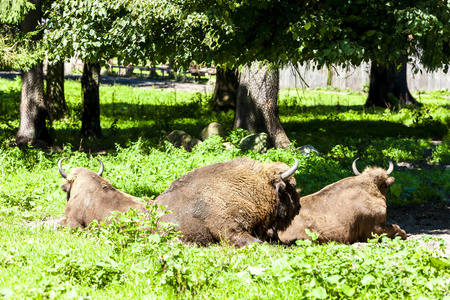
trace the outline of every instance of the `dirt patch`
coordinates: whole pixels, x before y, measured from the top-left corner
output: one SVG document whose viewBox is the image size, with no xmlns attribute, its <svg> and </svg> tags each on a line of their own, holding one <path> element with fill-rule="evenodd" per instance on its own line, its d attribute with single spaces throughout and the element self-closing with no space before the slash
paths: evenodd
<svg viewBox="0 0 450 300">
<path fill-rule="evenodd" d="M 397 224 L 407 233 L 408 239 L 418 240 L 427 235 L 443 239 L 446 246 L 445 256 L 450 256 L 450 205 L 425 205 L 420 205 L 394 206 L 389 206 L 387 210 L 387 224 Z M 435 248 L 440 245 L 436 242 L 427 244 L 429 246 Z"/>
</svg>

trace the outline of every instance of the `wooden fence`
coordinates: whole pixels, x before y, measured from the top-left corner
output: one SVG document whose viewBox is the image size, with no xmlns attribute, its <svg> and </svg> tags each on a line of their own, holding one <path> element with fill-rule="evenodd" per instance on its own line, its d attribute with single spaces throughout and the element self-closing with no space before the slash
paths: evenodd
<svg viewBox="0 0 450 300">
<path fill-rule="evenodd" d="M 287 67 L 280 71 L 280 88 L 298 88 L 307 87 L 314 88 L 327 86 L 327 69 L 323 68 L 319 70 L 313 69 L 310 65 L 304 64 L 295 69 L 292 67 Z M 331 70 L 332 74 L 331 86 L 341 89 L 361 90 L 369 85 L 370 64 L 365 63 L 360 66 L 347 68 L 337 68 Z M 437 90 L 443 90 L 450 89 L 450 74 L 445 74 L 442 69 L 435 72 L 428 72 L 424 71 L 414 74 L 412 66 L 408 64 L 407 75 L 408 88 L 413 92 L 420 90 L 428 91 Z"/>
</svg>

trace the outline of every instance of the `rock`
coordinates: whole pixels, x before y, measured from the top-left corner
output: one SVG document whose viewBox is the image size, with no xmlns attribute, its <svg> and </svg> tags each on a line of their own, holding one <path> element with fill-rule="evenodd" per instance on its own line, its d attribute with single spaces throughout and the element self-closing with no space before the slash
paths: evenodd
<svg viewBox="0 0 450 300">
<path fill-rule="evenodd" d="M 179 130 L 173 130 L 167 137 L 168 141 L 174 145 L 176 147 L 182 147 L 188 152 L 192 151 L 192 148 L 202 142 L 198 139 L 194 138 L 187 133 L 183 131 Z"/>
<path fill-rule="evenodd" d="M 212 122 L 206 127 L 202 130 L 200 136 L 203 141 L 207 139 L 211 136 L 213 135 L 217 135 L 221 137 L 225 137 L 225 133 L 222 127 L 219 123 L 215 122 Z"/>
<path fill-rule="evenodd" d="M 225 142 L 223 143 L 222 143 L 226 150 L 229 150 L 235 146 L 230 142 Z"/>
<path fill-rule="evenodd" d="M 316 148 L 311 145 L 308 144 L 300 147 L 295 150 L 299 152 L 304 156 L 309 156 L 311 154 L 318 155 L 320 154 Z"/>
<path fill-rule="evenodd" d="M 264 133 L 257 133 L 249 135 L 245 137 L 240 141 L 239 145 L 241 149 L 241 150 L 246 151 L 252 150 L 253 151 L 261 153 L 265 153 L 269 147 L 269 139 L 267 134 L 263 132 Z"/>
</svg>

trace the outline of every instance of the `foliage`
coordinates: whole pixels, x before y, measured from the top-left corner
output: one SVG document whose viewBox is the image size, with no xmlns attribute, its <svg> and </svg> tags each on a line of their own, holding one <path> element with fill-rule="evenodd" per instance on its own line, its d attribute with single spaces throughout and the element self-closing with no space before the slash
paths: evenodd
<svg viewBox="0 0 450 300">
<path fill-rule="evenodd" d="M 41 61 L 44 54 L 44 50 L 40 42 L 36 40 L 42 28 L 36 24 L 36 29 L 26 33 L 21 30 L 22 26 L 21 22 L 29 11 L 35 9 L 35 5 L 29 1 L 25 0 L 7 1 L 9 0 L 0 0 L 0 65 L 4 68 L 11 68 L 27 70 L 34 66 L 36 62 Z M 44 6 L 48 1 L 44 1 Z"/>
<path fill-rule="evenodd" d="M 51 8 L 47 11 L 49 18 L 46 28 L 46 44 L 49 50 L 49 55 L 58 61 L 67 57 L 76 56 L 91 62 L 99 62 L 104 64 L 113 56 L 118 58 L 118 63 L 126 65 L 131 62 L 137 63 L 148 60 L 159 61 L 165 63 L 167 58 L 166 53 L 174 53 L 164 38 L 174 29 L 171 29 L 176 11 L 167 1 L 160 0 L 156 1 L 133 1 L 129 0 L 113 1 L 94 1 L 90 0 L 74 1 L 59 0 L 53 2 Z M 164 54 L 164 60 L 159 59 Z"/>
<path fill-rule="evenodd" d="M 375 61 L 381 63 L 396 62 L 401 54 L 413 56 L 417 55 L 419 60 L 430 70 L 442 65 L 448 66 L 449 50 L 447 38 L 442 38 L 439 33 L 448 31 L 450 27 L 444 20 L 448 18 L 449 11 L 447 2 L 438 0 L 433 2 L 425 1 L 417 1 L 413 3 L 406 1 L 351 1 L 346 3 L 331 1 L 312 2 L 310 9 L 316 13 L 307 15 L 305 19 L 295 23 L 292 30 L 293 38 L 299 38 L 302 42 L 302 47 L 299 52 L 305 55 L 311 54 L 320 65 L 336 62 L 358 65 L 363 61 Z M 432 46 L 431 40 L 436 40 L 436 44 Z M 309 49 L 314 49 L 313 54 Z"/>
<path fill-rule="evenodd" d="M 166 243 L 176 238 L 179 234 L 175 229 L 174 224 L 159 222 L 159 218 L 163 215 L 171 212 L 164 210 L 164 207 L 156 205 L 147 205 L 146 208 L 149 212 L 140 214 L 136 210 L 131 209 L 127 212 L 122 213 L 113 211 L 112 215 L 100 223 L 96 220 L 90 224 L 89 229 L 86 233 L 88 237 L 91 236 L 111 245 L 115 253 L 121 253 L 128 247 L 137 245 L 139 249 L 133 250 L 140 253 L 150 250 L 152 246 L 158 246 L 162 243 Z"/>
<path fill-rule="evenodd" d="M 0 23 L 7 24 L 16 24 L 23 20 L 23 16 L 31 9 L 35 7 L 32 3 L 26 0 L 15 0 L 17 1 L 0 0 Z"/>
<path fill-rule="evenodd" d="M 47 268 L 46 273 L 53 276 L 58 276 L 62 281 L 69 282 L 73 284 L 84 284 L 96 287 L 97 288 L 103 288 L 111 282 L 118 281 L 122 281 L 123 272 L 121 266 L 114 261 L 110 259 L 103 261 L 86 261 L 82 258 L 78 258 L 69 252 L 65 251 L 57 253 L 53 259 L 54 263 L 49 267 Z"/>
<path fill-rule="evenodd" d="M 71 116 L 52 125 L 62 152 L 48 153 L 38 149 L 10 147 L 8 142 L 17 130 L 19 80 L 0 80 L 0 94 L 3 109 L 0 120 L 0 295 L 15 299 L 103 299 L 107 298 L 164 299 L 220 298 L 259 299 L 263 295 L 271 299 L 300 298 L 386 298 L 390 297 L 442 299 L 449 296 L 450 262 L 439 249 L 432 250 L 422 244 L 441 244 L 439 240 L 406 241 L 382 239 L 382 243 L 376 243 L 377 237 L 367 243 L 355 245 L 332 244 L 320 245 L 305 241 L 288 247 L 272 244 L 254 245 L 238 249 L 225 245 L 202 247 L 179 244 L 173 227 L 163 228 L 157 226 L 161 211 L 153 206 L 144 217 L 133 210 L 115 215 L 102 227 L 96 223 L 88 230 L 55 229 L 43 221 L 63 215 L 67 195 L 58 187 L 64 182 L 56 168 L 60 157 L 69 157 L 64 166 L 67 171 L 79 166 L 98 171 L 97 153 L 105 165 L 104 177 L 111 181 L 116 188 L 146 200 L 154 198 L 168 188 L 173 180 L 198 167 L 239 157 L 246 156 L 262 162 L 281 161 L 291 165 L 295 156 L 300 162 L 295 177 L 302 195 L 310 194 L 333 182 L 352 175 L 351 164 L 355 157 L 360 157 L 357 167 L 361 170 L 368 165 L 387 167 L 385 156 L 389 156 L 397 164 L 392 175 L 397 180 L 387 193 L 388 204 L 430 203 L 435 204 L 448 203 L 450 192 L 450 174 L 444 167 L 448 158 L 448 99 L 440 97 L 438 93 L 422 94 L 423 108 L 403 108 L 399 111 L 362 108 L 366 97 L 357 93 L 331 94 L 316 90 L 282 92 L 280 104 L 281 119 L 289 137 L 297 141 L 289 150 L 269 149 L 266 153 L 242 152 L 237 146 L 227 150 L 221 145 L 224 140 L 235 143 L 248 133 L 241 130 L 232 130 L 232 115 L 217 116 L 207 107 L 208 94 L 170 92 L 121 86 L 101 87 L 102 122 L 108 132 L 104 144 L 89 144 L 79 138 L 80 124 L 76 116 L 81 112 L 79 82 L 66 81 L 66 96 Z M 227 130 L 225 138 L 215 137 L 205 141 L 190 152 L 175 147 L 163 138 L 172 129 L 183 129 L 196 137 L 210 121 L 220 121 Z M 296 147 L 311 143 L 321 154 L 303 157 L 296 151 Z M 400 161 L 427 167 L 409 169 L 400 165 Z"/>
<path fill-rule="evenodd" d="M 171 60 L 184 68 L 192 61 L 234 68 L 256 61 L 266 61 L 277 64 L 282 64 L 314 61 L 319 66 L 334 64 L 357 65 L 370 60 L 385 64 L 391 63 L 398 64 L 400 55 L 416 56 L 429 70 L 448 65 L 450 50 L 448 39 L 450 27 L 448 23 L 449 11 L 447 2 L 442 0 L 408 2 L 399 0 L 391 1 L 285 1 L 265 0 L 225 1 L 207 0 L 197 1 L 175 0 L 151 0 L 137 1 L 123 0 L 114 2 L 85 0 L 79 1 L 57 0 L 48 12 L 50 18 L 47 28 L 47 42 L 49 53 L 63 58 L 75 54 L 90 61 L 106 61 L 111 55 L 118 56 L 120 63 L 137 63 L 148 60 L 164 63 Z"/>
</svg>

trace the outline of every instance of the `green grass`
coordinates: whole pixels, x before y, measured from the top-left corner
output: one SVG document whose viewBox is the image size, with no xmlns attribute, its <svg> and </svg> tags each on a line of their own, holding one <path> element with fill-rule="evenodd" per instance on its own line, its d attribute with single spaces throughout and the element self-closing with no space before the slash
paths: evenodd
<svg viewBox="0 0 450 300">
<path fill-rule="evenodd" d="M 99 234 L 27 226 L 29 222 L 62 216 L 67 197 L 59 186 L 64 182 L 55 166 L 61 157 L 70 157 L 64 164 L 67 171 L 80 165 L 97 171 L 99 162 L 90 158 L 99 151 L 105 166 L 104 176 L 122 191 L 141 197 L 154 198 L 166 189 L 173 180 L 198 167 L 245 155 L 261 161 L 282 161 L 291 164 L 295 156 L 301 163 L 295 177 L 303 195 L 313 193 L 328 184 L 351 175 L 351 163 L 355 157 L 361 156 L 360 169 L 366 164 L 386 166 L 385 156 L 391 157 L 394 161 L 421 164 L 440 164 L 433 167 L 410 170 L 396 167 L 393 174 L 397 181 L 387 194 L 388 204 L 428 203 L 441 204 L 450 198 L 450 172 L 438 166 L 449 164 L 449 101 L 445 93 L 419 94 L 425 107 L 419 109 L 407 108 L 397 111 L 362 108 L 366 96 L 360 93 L 332 94 L 325 91 L 286 92 L 280 93 L 280 117 L 288 136 L 295 144 L 288 150 L 270 149 L 266 154 L 244 153 L 237 147 L 226 151 L 221 144 L 225 140 L 235 142 L 244 132 L 232 131 L 233 112 L 215 114 L 210 108 L 210 94 L 171 92 L 122 86 L 101 87 L 101 122 L 105 138 L 101 141 L 82 141 L 79 136 L 81 109 L 81 91 L 79 82 L 67 81 L 65 88 L 70 114 L 66 119 L 53 122 L 52 131 L 57 142 L 64 150 L 60 153 L 48 153 L 30 148 L 9 147 L 19 126 L 20 80 L 0 80 L 0 294 L 13 299 L 157 299 L 200 299 L 266 299 L 417 298 L 422 297 L 440 299 L 450 296 L 450 260 L 439 251 L 419 246 L 416 241 L 386 241 L 380 244 L 371 242 L 361 247 L 337 244 L 319 245 L 305 243 L 290 247 L 266 244 L 236 249 L 223 245 L 201 248 L 140 236 L 126 245 L 120 244 L 125 233 L 110 228 Z M 165 135 L 175 129 L 185 130 L 196 137 L 210 121 L 219 121 L 228 133 L 224 139 L 211 138 L 190 152 L 175 148 L 165 141 Z M 318 156 L 301 157 L 295 148 L 310 143 L 321 152 Z"/>
</svg>

